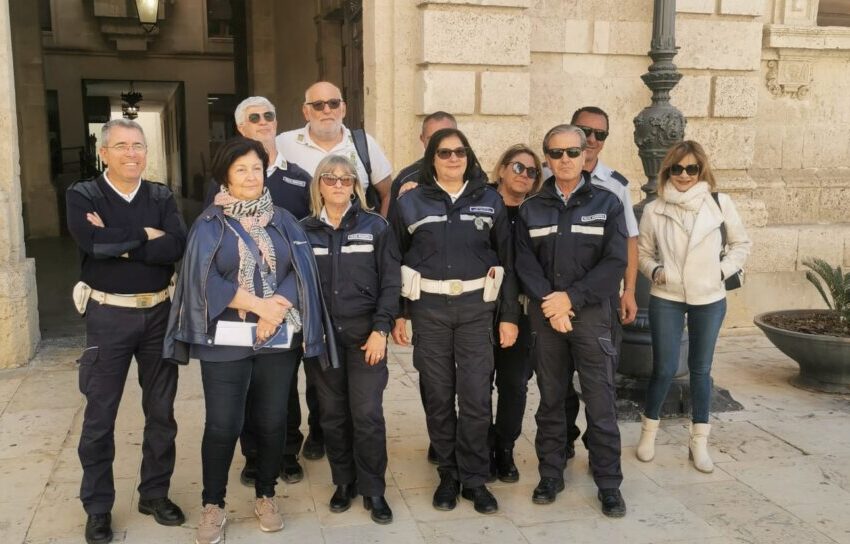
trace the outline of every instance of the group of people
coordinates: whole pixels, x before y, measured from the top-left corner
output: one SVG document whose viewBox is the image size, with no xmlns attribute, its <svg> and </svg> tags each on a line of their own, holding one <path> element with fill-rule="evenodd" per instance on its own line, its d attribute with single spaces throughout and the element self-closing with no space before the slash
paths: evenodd
<svg viewBox="0 0 850 544">
<path fill-rule="evenodd" d="M 188 232 L 168 188 L 142 179 L 147 147 L 140 125 L 120 118 L 103 125 L 99 152 L 108 169 L 96 179 L 75 184 L 67 193 L 68 227 L 80 247 L 82 273 L 73 297 L 87 324 L 86 349 L 80 359 L 80 390 L 88 399 L 78 451 L 83 469 L 80 497 L 88 516 L 85 533 L 88 544 L 104 544 L 112 539 L 114 422 L 131 359 L 136 357 L 145 421 L 138 509 L 166 526 L 183 524 L 185 515 L 167 496 L 175 460 L 177 364 L 199 359 L 207 415 L 201 447 L 203 486 L 196 544 L 217 544 L 223 535 L 228 474 L 238 441 L 246 460 L 240 479 L 255 488 L 255 512 L 261 531 L 280 531 L 285 525 L 274 491 L 278 477 L 292 484 L 304 478 L 298 455 L 313 459 L 327 455 L 336 489 L 328 501 L 331 512 L 346 512 L 358 495 L 376 523 L 392 523 L 393 513 L 385 498 L 386 430 L 381 399 L 388 382 L 387 340 L 412 346 L 430 442 L 427 456 L 440 475 L 432 505 L 439 510 L 454 510 L 460 495 L 485 515 L 499 510 L 487 482 L 519 480 L 512 449 L 520 434 L 529 379 L 535 374 L 540 392 L 535 443 L 540 480 L 530 499 L 537 504 L 551 504 L 565 487 L 564 470 L 575 449 L 579 396 L 572 383 L 576 372 L 588 422 L 584 437 L 603 515 L 625 516 L 614 382 L 622 328 L 636 317 L 635 287 L 638 269 L 653 281 L 650 302 L 654 366 L 636 456 L 651 461 L 661 408 L 679 359 L 679 344 L 687 318 L 693 411 L 689 451 L 698 470 L 712 470 L 707 447 L 713 349 L 725 311 L 724 279 L 741 270 L 751 245 L 730 197 L 717 192 L 706 154 L 696 141 L 673 145 L 662 164 L 658 199 L 646 206 L 638 229 L 625 177 L 598 160 L 609 132 L 608 114 L 596 107 L 579 108 L 569 124 L 555 125 L 542 139 L 543 161 L 533 148 L 520 143 L 504 151 L 489 179 L 452 114 L 436 111 L 422 123 L 423 157 L 392 178 L 390 163 L 373 137 L 344 127 L 345 102 L 336 86 L 320 81 L 305 91 L 305 127 L 278 135 L 275 106 L 262 96 L 245 99 L 233 114 L 240 135 L 224 143 L 214 156 L 206 207 Z M 304 362 L 309 433 L 302 436 L 297 372 Z"/>
</svg>

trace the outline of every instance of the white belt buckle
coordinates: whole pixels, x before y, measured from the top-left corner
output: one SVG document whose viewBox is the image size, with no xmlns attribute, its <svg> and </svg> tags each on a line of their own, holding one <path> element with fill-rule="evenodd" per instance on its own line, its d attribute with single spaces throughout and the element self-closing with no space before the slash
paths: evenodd
<svg viewBox="0 0 850 544">
<path fill-rule="evenodd" d="M 463 284 L 462 280 L 449 280 L 449 295 L 455 296 L 459 295 L 463 293 Z"/>
<path fill-rule="evenodd" d="M 153 306 L 154 294 L 139 294 L 141 295 L 136 295 L 135 299 L 136 303 L 136 308 L 147 308 Z"/>
</svg>

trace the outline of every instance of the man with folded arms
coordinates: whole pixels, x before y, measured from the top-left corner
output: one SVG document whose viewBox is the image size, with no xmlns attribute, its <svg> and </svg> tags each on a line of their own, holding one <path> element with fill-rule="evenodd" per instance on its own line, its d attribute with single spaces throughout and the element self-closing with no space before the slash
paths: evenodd
<svg viewBox="0 0 850 544">
<path fill-rule="evenodd" d="M 146 165 L 147 145 L 141 126 L 127 119 L 115 119 L 103 125 L 99 156 L 108 169 L 98 178 L 73 185 L 66 193 L 68 227 L 81 252 L 81 282 L 75 289 L 75 302 L 86 317 L 86 348 L 79 360 L 79 388 L 87 400 L 78 451 L 83 470 L 80 497 L 88 517 L 85 534 L 87 544 L 105 544 L 112 540 L 111 511 L 115 498 L 112 464 L 115 456 L 114 432 L 115 420 L 132 358 L 136 357 L 145 421 L 139 490 L 138 510 L 164 525 L 181 525 L 185 519 L 182 510 L 167 498 L 174 466 L 177 425 L 173 415 L 178 375 L 177 366 L 162 360 L 162 347 L 170 306 L 168 289 L 175 265 L 185 249 L 186 228 L 171 192 L 166 186 L 141 179 Z"/>
</svg>

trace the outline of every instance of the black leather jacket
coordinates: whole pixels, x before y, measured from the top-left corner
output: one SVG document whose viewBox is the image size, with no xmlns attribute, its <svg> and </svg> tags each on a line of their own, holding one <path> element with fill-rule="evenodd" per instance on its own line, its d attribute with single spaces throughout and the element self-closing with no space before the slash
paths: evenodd
<svg viewBox="0 0 850 544">
<path fill-rule="evenodd" d="M 220 246 L 225 227 L 225 220 L 220 207 L 214 205 L 207 208 L 198 218 L 192 226 L 174 295 L 167 329 L 164 341 L 163 358 L 182 364 L 188 363 L 190 344 L 212 345 L 213 337 L 209 333 L 209 323 L 205 293 L 208 274 L 216 252 Z M 304 358 L 318 358 L 323 367 L 331 366 L 338 369 L 339 365 L 330 317 L 322 296 L 318 273 L 311 248 L 304 232 L 292 214 L 277 207 L 269 224 L 277 230 L 283 238 L 290 241 L 292 265 L 295 271 L 303 324 Z"/>
</svg>

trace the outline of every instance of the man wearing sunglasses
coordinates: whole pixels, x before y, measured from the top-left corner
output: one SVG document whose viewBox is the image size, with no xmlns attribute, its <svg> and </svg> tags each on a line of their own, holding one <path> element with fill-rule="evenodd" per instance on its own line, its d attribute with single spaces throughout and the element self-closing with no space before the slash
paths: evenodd
<svg viewBox="0 0 850 544">
<path fill-rule="evenodd" d="M 322 159 L 331 154 L 346 156 L 357 168 L 357 175 L 366 193 L 370 182 L 377 192 L 381 202 L 380 212 L 386 216 L 389 202 L 392 168 L 382 149 L 372 136 L 366 134 L 365 157 L 361 156 L 357 149 L 352 131 L 342 123 L 346 113 L 346 105 L 339 88 L 328 82 L 317 82 L 306 90 L 302 112 L 307 122 L 305 127 L 284 132 L 277 136 L 276 142 L 278 149 L 284 156 L 298 164 L 312 174 Z M 372 174 L 367 173 L 367 168 L 363 163 L 368 160 Z"/>
<path fill-rule="evenodd" d="M 540 480 L 531 497 L 535 504 L 551 504 L 565 487 L 563 476 L 567 460 L 565 439 L 567 428 L 565 405 L 568 384 L 577 370 L 584 395 L 589 425 L 588 440 L 590 466 L 604 514 L 610 517 L 625 516 L 626 506 L 619 489 L 622 479 L 620 460 L 621 443 L 616 414 L 613 370 L 616 353 L 612 339 L 613 314 L 610 299 L 617 294 L 626 266 L 626 229 L 622 204 L 615 194 L 592 183 L 588 172 L 582 170 L 586 157 L 586 138 L 582 129 L 571 125 L 558 125 L 547 132 L 543 143 L 544 153 L 553 176 L 546 180 L 538 193 L 526 199 L 520 208 L 516 229 L 516 271 L 529 302 L 528 307 L 529 321 L 536 336 L 535 369 L 540 396 L 535 442 Z"/>
<path fill-rule="evenodd" d="M 584 106 L 575 111 L 572 117 L 571 124 L 583 130 L 587 140 L 586 157 L 583 170 L 590 173 L 591 183 L 605 188 L 617 195 L 624 207 L 624 216 L 628 233 L 627 247 L 628 251 L 628 261 L 623 280 L 623 289 L 621 294 L 612 298 L 612 307 L 619 315 L 619 319 L 613 320 L 612 338 L 619 357 L 622 334 L 622 325 L 633 323 L 637 312 L 635 293 L 638 265 L 638 225 L 633 209 L 628 179 L 599 160 L 599 155 L 603 149 L 609 133 L 609 121 L 607 113 L 600 108 L 593 106 Z M 568 427 L 567 438 L 567 457 L 571 459 L 575 455 L 574 442 L 582 433 L 576 424 L 579 408 L 579 398 L 570 379 L 566 404 L 566 410 Z"/>
<path fill-rule="evenodd" d="M 274 205 L 286 209 L 299 220 L 310 214 L 310 187 L 312 176 L 297 164 L 287 161 L 276 147 L 277 123 L 275 106 L 264 96 L 252 96 L 239 103 L 234 112 L 234 118 L 237 129 L 243 137 L 261 142 L 269 157 L 265 185 L 268 189 Z M 298 458 L 304 436 L 300 430 L 301 414 L 297 380 L 292 380 L 288 408 L 286 442 L 282 463 L 281 478 L 288 483 L 297 483 L 303 479 L 304 474 Z M 253 486 L 256 473 L 256 463 L 257 439 L 252 429 L 246 425 L 240 438 L 242 452 L 247 461 L 239 477 L 244 485 Z M 307 387 L 306 397 L 309 414 L 308 421 L 311 436 L 320 436 L 318 398 L 314 387 Z M 210 180 L 206 193 L 204 207 L 210 206 L 221 187 L 218 181 Z M 324 447 L 306 447 L 308 453 L 312 450 L 322 452 Z"/>
</svg>

